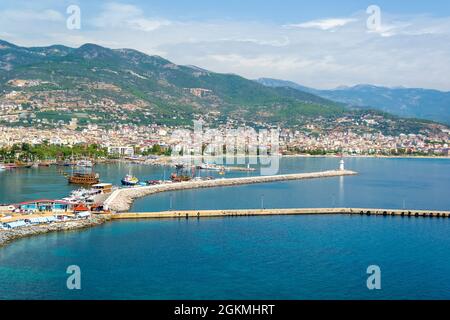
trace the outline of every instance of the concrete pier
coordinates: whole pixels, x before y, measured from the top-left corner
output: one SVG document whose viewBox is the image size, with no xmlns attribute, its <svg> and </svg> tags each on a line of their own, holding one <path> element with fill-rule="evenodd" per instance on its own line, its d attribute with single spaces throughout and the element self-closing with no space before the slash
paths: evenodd
<svg viewBox="0 0 450 320">
<path fill-rule="evenodd" d="M 413 210 L 360 208 L 290 208 L 288 209 L 261 209 L 227 210 L 201 210 L 179 211 L 150 212 L 134 213 L 126 213 L 114 214 L 110 217 L 117 220 L 124 219 L 173 219 L 226 217 L 259 216 L 303 215 L 328 215 L 332 214 L 373 216 L 400 216 L 412 218 L 419 217 L 450 218 L 450 211 Z"/>
<path fill-rule="evenodd" d="M 199 181 L 193 181 L 174 183 L 170 183 L 141 187 L 126 188 L 115 190 L 104 203 L 104 207 L 112 211 L 119 212 L 124 212 L 129 210 L 132 204 L 135 199 L 162 192 L 191 189 L 202 188 L 220 187 L 274 182 L 285 181 L 308 179 L 323 178 L 356 175 L 356 172 L 347 170 L 332 170 L 328 171 L 280 175 L 268 176 L 257 176 L 238 178 L 233 178 Z"/>
</svg>

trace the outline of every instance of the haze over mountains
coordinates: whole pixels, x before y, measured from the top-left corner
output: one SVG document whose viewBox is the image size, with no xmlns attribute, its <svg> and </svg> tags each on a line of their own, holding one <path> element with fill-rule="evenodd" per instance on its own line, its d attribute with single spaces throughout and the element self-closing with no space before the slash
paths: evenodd
<svg viewBox="0 0 450 320">
<path fill-rule="evenodd" d="M 177 65 L 159 56 L 150 56 L 132 49 L 111 49 L 92 44 L 86 44 L 76 49 L 58 45 L 43 47 L 25 48 L 0 40 L 0 103 L 22 103 L 35 117 L 67 122 L 74 116 L 85 122 L 106 125 L 113 123 L 191 125 L 193 119 L 202 117 L 209 123 L 224 123 L 230 119 L 238 123 L 247 122 L 258 125 L 301 126 L 311 122 L 332 123 L 338 118 L 346 117 L 358 119 L 355 126 L 366 116 L 378 117 L 372 129 L 387 132 L 417 132 L 430 126 L 429 122 L 396 118 L 380 112 L 366 109 L 345 108 L 349 101 L 338 95 L 347 92 L 328 93 L 298 86 L 293 84 L 285 85 L 276 80 L 255 82 L 233 74 L 220 74 L 192 66 Z M 27 123 L 26 115 L 20 123 Z M 330 99 L 340 100 L 346 103 L 335 102 Z M 383 96 L 374 99 L 388 99 Z M 366 100 L 371 95 L 367 91 Z"/>
<path fill-rule="evenodd" d="M 306 87 L 293 82 L 267 78 L 262 78 L 257 80 L 260 83 L 270 87 L 287 87 L 314 94 L 325 98 L 344 103 L 351 106 L 371 108 L 394 114 L 399 116 L 426 119 L 450 124 L 450 92 L 444 92 L 436 90 L 416 88 L 390 88 L 371 85 L 359 85 L 351 87 L 342 87 L 331 90 L 320 90 Z"/>
</svg>

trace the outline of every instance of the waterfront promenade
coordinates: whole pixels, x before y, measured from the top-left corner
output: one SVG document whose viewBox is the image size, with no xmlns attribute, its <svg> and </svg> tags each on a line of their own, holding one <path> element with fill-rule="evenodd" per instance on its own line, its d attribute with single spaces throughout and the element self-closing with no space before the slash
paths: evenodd
<svg viewBox="0 0 450 320">
<path fill-rule="evenodd" d="M 202 188 L 221 187 L 274 182 L 298 180 L 308 179 L 325 178 L 356 175 L 356 172 L 348 170 L 330 170 L 327 171 L 279 175 L 267 176 L 257 176 L 238 178 L 233 178 L 209 180 L 191 181 L 186 182 L 170 183 L 142 187 L 124 188 L 116 190 L 104 201 L 104 208 L 116 212 L 125 212 L 129 210 L 134 200 L 140 198 L 157 193 L 172 191 L 192 189 Z"/>
<path fill-rule="evenodd" d="M 285 209 L 256 209 L 222 210 L 200 210 L 178 211 L 150 212 L 112 214 L 111 217 L 114 220 L 131 219 L 163 219 L 194 218 L 232 217 L 255 216 L 271 216 L 294 215 L 312 215 L 341 214 L 345 215 L 388 216 L 423 217 L 450 218 L 450 211 L 413 210 L 403 209 L 357 208 L 287 208 Z"/>
</svg>

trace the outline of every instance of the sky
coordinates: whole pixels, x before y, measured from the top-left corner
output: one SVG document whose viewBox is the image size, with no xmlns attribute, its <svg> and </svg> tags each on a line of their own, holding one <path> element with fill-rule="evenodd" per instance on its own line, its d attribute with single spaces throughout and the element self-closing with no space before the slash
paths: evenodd
<svg viewBox="0 0 450 320">
<path fill-rule="evenodd" d="M 37 0 L 33 1 L 15 0 L 0 0 L 0 39 L 24 46 L 43 46 L 57 44 L 77 47 L 85 43 L 94 43 L 112 48 L 133 48 L 149 54 L 162 56 L 178 64 L 193 65 L 216 72 L 233 73 L 252 79 L 267 77 L 293 81 L 306 86 L 324 89 L 361 84 L 369 84 L 393 87 L 419 87 L 450 91 L 450 2 L 446 0 L 427 1 L 387 0 L 332 0 L 301 1 L 297 0 L 190 0 L 133 0 L 102 1 L 86 0 Z M 71 5 L 76 5 L 80 10 L 80 29 L 67 28 L 67 19 L 72 16 L 66 9 Z"/>
</svg>

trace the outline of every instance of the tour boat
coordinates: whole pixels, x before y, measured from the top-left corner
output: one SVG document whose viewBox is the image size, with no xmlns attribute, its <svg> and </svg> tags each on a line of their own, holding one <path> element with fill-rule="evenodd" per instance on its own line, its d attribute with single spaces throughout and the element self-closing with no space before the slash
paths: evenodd
<svg viewBox="0 0 450 320">
<path fill-rule="evenodd" d="M 98 184 L 100 180 L 99 174 L 91 173 L 74 173 L 73 175 L 69 176 L 68 181 L 68 182 L 72 184 L 87 185 L 91 185 Z"/>
<path fill-rule="evenodd" d="M 121 181 L 122 185 L 129 186 L 134 186 L 138 184 L 139 183 L 139 179 L 129 174 L 128 173 Z"/>
</svg>

